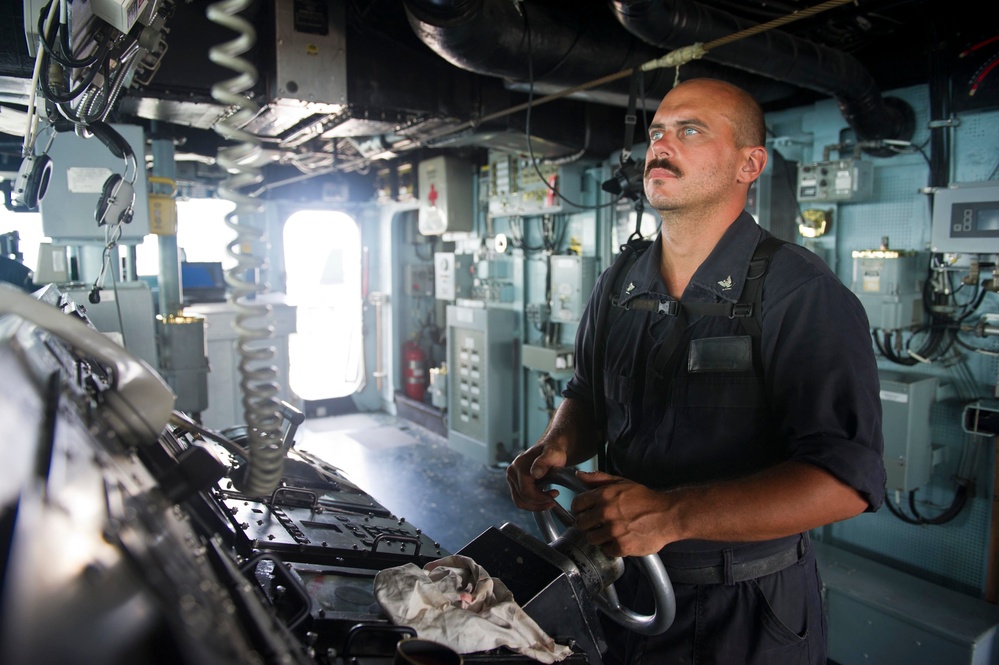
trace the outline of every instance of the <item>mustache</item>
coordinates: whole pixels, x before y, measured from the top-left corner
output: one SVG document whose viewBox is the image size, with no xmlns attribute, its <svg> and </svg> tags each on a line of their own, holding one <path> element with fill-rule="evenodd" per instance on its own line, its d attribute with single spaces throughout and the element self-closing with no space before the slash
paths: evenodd
<svg viewBox="0 0 999 665">
<path fill-rule="evenodd" d="M 651 160 L 646 163 L 644 175 L 647 177 L 652 169 L 664 169 L 678 177 L 682 177 L 682 171 L 675 165 L 667 159 L 663 158 L 659 158 L 657 159 Z"/>
</svg>

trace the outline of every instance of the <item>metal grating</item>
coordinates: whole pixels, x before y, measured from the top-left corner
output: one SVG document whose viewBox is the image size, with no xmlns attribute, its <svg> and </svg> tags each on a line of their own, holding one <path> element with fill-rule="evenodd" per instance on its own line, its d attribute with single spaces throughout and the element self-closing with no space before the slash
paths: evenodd
<svg viewBox="0 0 999 665">
<path fill-rule="evenodd" d="M 827 542 L 863 553 L 914 575 L 970 595 L 979 596 L 984 588 L 988 550 L 991 509 L 991 469 L 994 463 L 991 437 L 968 437 L 981 440 L 969 444 L 980 447 L 976 493 L 956 519 L 946 524 L 933 526 L 907 524 L 893 515 L 886 507 L 875 514 L 865 514 L 833 526 L 823 535 Z M 960 430 L 960 406 L 937 404 L 932 412 L 933 442 L 946 448 L 946 461 L 934 470 L 930 486 L 917 492 L 918 507 L 925 518 L 940 514 L 950 503 L 956 487 L 951 478 L 959 460 L 966 435 Z M 907 512 L 907 495 L 902 500 Z"/>
<path fill-rule="evenodd" d="M 950 523 L 934 526 L 906 524 L 886 509 L 827 527 L 816 534 L 827 542 L 859 553 L 906 572 L 975 597 L 981 597 L 985 582 L 992 503 L 992 476 L 995 463 L 992 438 L 966 436 L 959 425 L 963 404 L 948 402 L 935 405 L 932 413 L 933 443 L 944 448 L 945 459 L 934 469 L 929 486 L 917 491 L 917 507 L 929 518 L 949 506 L 956 487 L 951 477 L 957 469 L 966 440 L 978 450 L 976 489 L 963 511 Z M 851 250 L 877 248 L 886 235 L 892 248 L 927 251 L 931 227 L 931 197 L 922 191 L 928 184 L 928 168 L 922 155 L 917 153 L 888 158 L 863 157 L 874 161 L 874 198 L 869 202 L 827 204 L 834 212 L 836 270 L 842 280 L 849 284 L 852 270 Z M 995 132 L 999 111 L 963 114 L 953 131 L 954 183 L 999 178 L 999 132 Z M 786 128 L 805 127 L 816 141 L 801 157 L 806 161 L 821 158 L 823 143 L 837 130 L 828 124 L 842 121 L 822 109 L 792 109 L 768 116 L 771 126 Z M 999 357 L 966 353 L 967 373 L 977 397 L 992 398 L 999 373 Z M 919 87 L 889 93 L 910 102 L 916 111 L 914 145 L 928 141 L 927 90 Z M 979 313 L 997 311 L 999 298 L 989 295 Z M 934 366 L 918 368 L 946 377 L 957 369 Z M 974 340 L 981 347 L 995 351 L 999 340 Z M 881 367 L 905 371 L 903 367 L 883 361 Z"/>
<path fill-rule="evenodd" d="M 960 117 L 960 124 L 955 132 L 954 151 L 958 157 L 954 165 L 954 182 L 974 182 L 999 178 L 999 132 L 996 132 L 996 113 L 965 114 Z"/>
</svg>

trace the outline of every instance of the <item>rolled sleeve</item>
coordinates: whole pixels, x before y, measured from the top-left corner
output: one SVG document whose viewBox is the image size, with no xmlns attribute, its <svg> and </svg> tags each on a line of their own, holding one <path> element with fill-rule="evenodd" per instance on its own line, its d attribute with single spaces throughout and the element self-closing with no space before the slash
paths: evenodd
<svg viewBox="0 0 999 665">
<path fill-rule="evenodd" d="M 878 374 L 865 311 L 855 296 L 832 273 L 817 272 L 805 280 L 782 280 L 774 273 L 772 283 L 786 285 L 797 283 L 797 288 L 778 288 L 764 308 L 764 366 L 779 430 L 786 439 L 788 458 L 818 466 L 855 490 L 868 501 L 868 511 L 878 510 L 885 498 L 882 421 Z"/>
</svg>

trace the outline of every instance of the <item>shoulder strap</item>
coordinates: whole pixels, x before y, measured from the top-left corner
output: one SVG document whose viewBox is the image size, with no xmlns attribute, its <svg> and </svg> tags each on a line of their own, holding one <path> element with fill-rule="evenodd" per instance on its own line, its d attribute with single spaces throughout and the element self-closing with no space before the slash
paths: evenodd
<svg viewBox="0 0 999 665">
<path fill-rule="evenodd" d="M 620 291 L 622 278 L 627 273 L 627 269 L 651 243 L 647 241 L 624 245 L 603 286 L 599 301 L 595 334 L 592 379 L 594 414 L 599 427 L 603 427 L 606 419 L 603 390 L 603 364 L 609 323 L 626 309 L 647 309 L 678 317 L 671 331 L 653 360 L 653 370 L 662 375 L 675 354 L 681 338 L 687 327 L 687 312 L 705 315 L 736 317 L 753 339 L 755 354 L 758 358 L 762 331 L 759 321 L 762 304 L 762 287 L 772 256 L 786 242 L 771 235 L 759 243 L 750 262 L 745 285 L 737 303 L 695 303 L 683 304 L 678 301 L 634 300 L 623 306 L 617 304 L 617 295 Z M 598 469 L 606 471 L 606 447 L 602 442 L 598 447 Z"/>
<path fill-rule="evenodd" d="M 771 235 L 759 243 L 750 262 L 745 285 L 737 303 L 680 303 L 676 323 L 654 359 L 653 366 L 658 374 L 662 376 L 674 355 L 687 323 L 686 312 L 714 316 L 726 316 L 738 320 L 752 339 L 755 357 L 759 358 L 760 342 L 762 330 L 759 320 L 762 307 L 762 287 L 772 255 L 786 242 Z"/>
<path fill-rule="evenodd" d="M 742 325 L 753 338 L 757 347 L 762 334 L 760 319 L 762 304 L 762 288 L 765 276 L 768 271 L 771 259 L 774 253 L 786 242 L 776 237 L 770 236 L 765 239 L 757 246 L 747 274 L 746 282 L 738 304 L 744 308 L 748 305 L 749 311 L 739 319 Z"/>
<path fill-rule="evenodd" d="M 619 316 L 621 308 L 616 305 L 617 295 L 620 291 L 622 279 L 641 253 L 645 251 L 652 243 L 647 240 L 633 240 L 622 246 L 621 251 L 611 268 L 602 286 L 597 308 L 591 383 L 593 395 L 594 415 L 598 427 L 605 427 L 606 416 L 604 404 L 603 369 L 608 330 L 613 320 Z M 598 469 L 606 472 L 606 445 L 601 441 L 598 445 Z"/>
</svg>

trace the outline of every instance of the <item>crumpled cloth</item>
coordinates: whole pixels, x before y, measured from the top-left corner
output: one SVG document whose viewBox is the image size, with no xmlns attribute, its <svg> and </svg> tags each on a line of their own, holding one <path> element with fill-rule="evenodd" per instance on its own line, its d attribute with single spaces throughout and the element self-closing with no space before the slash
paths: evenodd
<svg viewBox="0 0 999 665">
<path fill-rule="evenodd" d="M 442 643 L 463 654 L 505 647 L 543 663 L 554 663 L 562 660 L 572 653 L 569 647 L 555 643 L 515 601 L 512 594 L 501 580 L 492 577 L 468 556 L 452 555 L 426 564 L 423 569 L 411 563 L 380 571 L 376 574 L 373 587 L 377 601 L 395 624 L 408 626 L 416 630 L 419 637 Z"/>
</svg>

